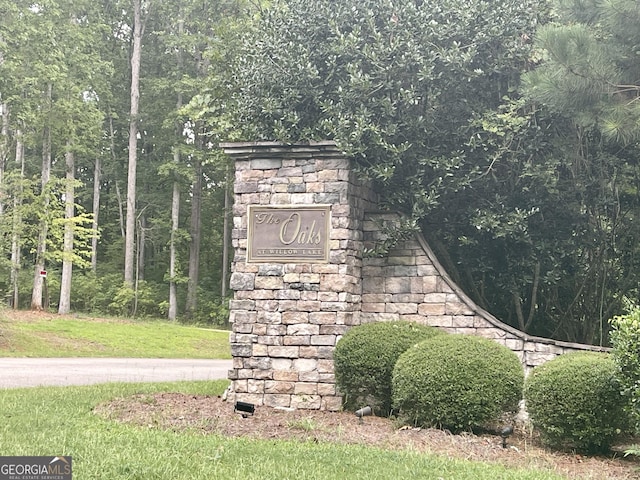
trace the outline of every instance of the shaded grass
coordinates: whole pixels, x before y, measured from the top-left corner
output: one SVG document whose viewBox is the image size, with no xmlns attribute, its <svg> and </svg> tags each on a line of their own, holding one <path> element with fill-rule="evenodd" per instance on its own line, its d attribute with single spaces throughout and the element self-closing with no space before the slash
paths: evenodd
<svg viewBox="0 0 640 480">
<path fill-rule="evenodd" d="M 152 321 L 113 319 L 82 319 L 59 317 L 50 318 L 40 317 L 26 321 L 10 319 L 0 313 L 0 356 L 11 357 L 125 357 L 148 358 L 231 358 L 227 331 L 207 329 L 159 320 Z"/>
<path fill-rule="evenodd" d="M 84 387 L 47 388 L 0 390 L 0 449 L 3 455 L 69 455 L 73 456 L 74 478 L 85 479 L 132 480 L 169 479 L 173 480 L 202 479 L 275 480 L 348 479 L 353 480 L 402 479 L 552 480 L 562 478 L 548 472 L 528 470 L 516 470 L 496 465 L 471 462 L 409 452 L 388 451 L 362 446 L 307 442 L 253 440 L 245 438 L 228 438 L 191 432 L 178 432 L 159 430 L 153 426 L 137 427 L 109 421 L 92 413 L 94 406 L 110 399 L 134 394 L 167 391 L 196 394 L 217 395 L 226 387 L 227 381 L 212 382 L 183 382 L 167 384 L 112 384 Z"/>
</svg>

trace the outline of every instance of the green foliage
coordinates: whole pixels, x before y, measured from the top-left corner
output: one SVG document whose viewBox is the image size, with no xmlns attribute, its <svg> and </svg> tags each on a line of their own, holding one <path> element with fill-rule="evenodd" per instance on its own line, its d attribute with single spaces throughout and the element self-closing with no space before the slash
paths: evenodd
<svg viewBox="0 0 640 480">
<path fill-rule="evenodd" d="M 393 322 L 377 322 L 365 324 L 351 328 L 336 345 L 334 355 L 336 382 L 344 397 L 345 408 L 354 409 L 370 404 L 378 414 L 389 415 L 391 408 L 391 376 L 398 357 L 411 346 L 423 340 L 444 333 L 434 328 L 410 322 L 395 321 Z"/>
<path fill-rule="evenodd" d="M 390 2 L 386 0 L 351 0 L 339 2 L 328 0 L 280 0 L 261 12 L 254 29 L 247 31 L 244 46 L 233 69 L 232 92 L 228 112 L 240 133 L 233 133 L 236 137 L 286 141 L 334 139 L 342 150 L 358 162 L 364 174 L 378 183 L 384 203 L 420 219 L 437 205 L 443 192 L 460 190 L 469 184 L 474 169 L 468 165 L 463 146 L 468 139 L 468 125 L 473 116 L 496 106 L 517 82 L 520 69 L 531 47 L 521 37 L 533 31 L 539 15 L 540 2 L 528 0 L 517 4 L 511 1 L 451 0 L 435 3 L 421 2 Z"/>
<path fill-rule="evenodd" d="M 635 0 L 612 0 L 604 2 L 586 2 L 579 0 L 563 0 L 559 2 L 558 22 L 543 26 L 536 34 L 536 45 L 541 51 L 542 63 L 533 72 L 525 77 L 528 92 L 537 100 L 570 117 L 583 127 L 596 127 L 609 139 L 624 144 L 632 144 L 640 138 L 639 120 L 640 116 L 640 107 L 637 102 L 640 72 L 637 47 L 640 41 L 640 13 Z"/>
<path fill-rule="evenodd" d="M 524 393 L 526 405 L 533 426 L 540 431 L 545 442 L 555 448 L 568 448 L 586 452 L 606 451 L 619 433 L 628 427 L 627 416 L 625 412 L 626 398 L 621 395 L 620 386 L 615 377 L 616 369 L 613 359 L 609 355 L 590 352 L 576 352 L 562 355 L 533 369 L 526 380 Z"/>
<path fill-rule="evenodd" d="M 458 431 L 480 427 L 497 420 L 504 412 L 517 410 L 521 396 L 524 379 L 523 369 L 517 356 L 510 350 L 494 341 L 480 337 L 456 334 L 439 336 L 424 341 L 409 349 L 400 356 L 393 372 L 393 406 L 414 425 L 433 426 Z"/>
<path fill-rule="evenodd" d="M 627 314 L 615 316 L 611 321 L 612 330 L 610 334 L 613 359 L 617 368 L 617 378 L 621 384 L 622 393 L 628 398 L 631 413 L 636 423 L 636 429 L 640 429 L 640 311 L 640 306 L 627 300 Z"/>
</svg>

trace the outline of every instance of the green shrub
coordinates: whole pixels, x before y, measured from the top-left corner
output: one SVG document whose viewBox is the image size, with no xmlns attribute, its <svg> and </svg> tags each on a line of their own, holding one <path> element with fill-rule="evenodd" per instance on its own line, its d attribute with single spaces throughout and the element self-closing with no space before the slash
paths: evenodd
<svg viewBox="0 0 640 480">
<path fill-rule="evenodd" d="M 623 394 L 628 398 L 630 412 L 636 424 L 636 429 L 640 431 L 640 310 L 640 306 L 626 300 L 627 314 L 614 317 L 611 321 L 610 339 L 612 346 L 612 355 L 616 368 L 616 376 L 620 383 Z"/>
<path fill-rule="evenodd" d="M 393 373 L 393 406 L 413 424 L 423 426 L 435 426 L 457 431 L 483 426 L 498 420 L 504 412 L 517 410 L 521 398 L 524 379 L 524 372 L 518 357 L 509 349 L 493 341 L 481 337 L 466 335 L 445 335 L 426 340 L 412 347 L 400 356 Z"/>
<path fill-rule="evenodd" d="M 620 391 L 619 385 L 615 378 L 615 365 L 612 358 L 607 354 L 591 352 L 576 352 L 562 355 L 533 369 L 526 381 L 524 393 L 526 405 L 533 426 L 539 430 L 543 439 L 550 447 L 564 449 L 573 449 L 584 452 L 607 451 L 613 440 L 627 424 L 624 408 L 626 402 Z"/>
<path fill-rule="evenodd" d="M 391 374 L 398 358 L 407 348 L 427 338 L 445 333 L 435 328 L 411 322 L 394 321 L 370 323 L 354 327 L 347 332 L 337 344 L 334 353 L 336 381 L 339 388 L 344 397 L 344 407 L 350 409 L 359 408 L 366 404 L 371 405 L 375 412 L 380 415 L 390 414 L 391 404 Z"/>
</svg>

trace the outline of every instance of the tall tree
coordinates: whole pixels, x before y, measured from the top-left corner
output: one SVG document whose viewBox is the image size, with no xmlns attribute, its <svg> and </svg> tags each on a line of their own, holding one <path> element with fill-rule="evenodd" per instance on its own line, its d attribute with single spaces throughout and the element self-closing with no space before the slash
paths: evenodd
<svg viewBox="0 0 640 480">
<path fill-rule="evenodd" d="M 136 219 L 136 192 L 137 170 L 138 123 L 140 91 L 140 71 L 142 52 L 142 38 L 144 34 L 144 25 L 148 14 L 149 2 L 144 0 L 133 0 L 133 21 L 131 65 L 130 109 L 129 116 L 129 134 L 127 188 L 125 246 L 124 259 L 125 263 L 124 270 L 124 283 L 130 287 L 134 286 L 135 249 Z"/>
<path fill-rule="evenodd" d="M 69 143 L 65 154 L 66 172 L 65 213 L 65 219 L 63 239 L 63 260 L 58 313 L 63 314 L 69 313 L 71 309 L 71 292 L 73 263 L 74 229 L 73 219 L 75 215 L 75 155 Z"/>
<path fill-rule="evenodd" d="M 625 145 L 637 142 L 640 138 L 640 65 L 636 48 L 640 43 L 640 10 L 635 0 L 610 0 L 605 2 L 594 0 L 558 0 L 558 20 L 540 28 L 536 34 L 536 44 L 542 53 L 542 60 L 539 66 L 525 78 L 529 93 L 536 99 L 556 111 L 572 117 L 577 124 L 583 128 L 597 127 L 606 138 Z"/>
</svg>

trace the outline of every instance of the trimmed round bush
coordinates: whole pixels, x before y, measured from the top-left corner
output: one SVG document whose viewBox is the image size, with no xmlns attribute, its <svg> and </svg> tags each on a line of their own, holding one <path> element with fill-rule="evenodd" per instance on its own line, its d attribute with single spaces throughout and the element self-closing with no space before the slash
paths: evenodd
<svg viewBox="0 0 640 480">
<path fill-rule="evenodd" d="M 524 371 L 516 354 L 507 348 L 491 340 L 476 336 L 457 334 L 435 337 L 424 341 L 409 349 L 400 356 L 393 373 L 393 406 L 410 422 L 419 426 L 444 428 L 456 432 L 484 426 L 497 421 L 503 413 L 517 410 L 522 394 Z"/>
<path fill-rule="evenodd" d="M 378 415 L 389 415 L 391 407 L 391 377 L 395 363 L 400 355 L 413 345 L 425 339 L 445 333 L 435 328 L 407 321 L 369 323 L 354 327 L 345 334 L 337 344 L 334 353 L 335 372 L 337 385 L 344 397 L 344 408 L 356 409 L 369 404 Z"/>
<path fill-rule="evenodd" d="M 628 425 L 625 410 L 626 399 L 621 394 L 619 385 L 615 378 L 616 366 L 609 354 L 590 352 L 576 352 L 564 354 L 533 369 L 526 380 L 524 393 L 526 406 L 533 426 L 539 430 L 543 440 L 550 447 L 562 449 L 573 449 L 588 453 L 605 451 L 609 449 L 613 440 Z"/>
</svg>

